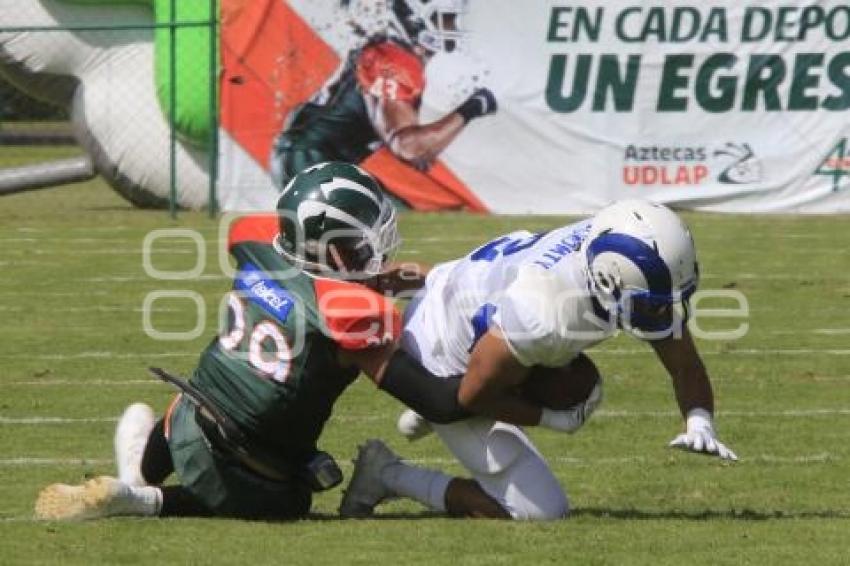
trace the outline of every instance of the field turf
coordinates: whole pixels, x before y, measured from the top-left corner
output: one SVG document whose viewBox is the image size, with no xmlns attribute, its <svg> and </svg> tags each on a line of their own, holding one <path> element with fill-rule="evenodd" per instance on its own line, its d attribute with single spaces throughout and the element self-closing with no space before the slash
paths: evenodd
<svg viewBox="0 0 850 566">
<path fill-rule="evenodd" d="M 748 333 L 739 340 L 699 341 L 716 390 L 719 435 L 741 458 L 735 465 L 666 448 L 681 426 L 667 377 L 647 346 L 623 335 L 590 352 L 607 380 L 604 407 L 573 437 L 534 429 L 530 433 L 570 495 L 573 512 L 569 520 L 542 524 L 452 520 L 428 515 L 417 504 L 397 502 L 384 506 L 374 521 L 341 521 L 334 517 L 340 490 L 316 497 L 314 518 L 289 524 L 222 520 L 117 519 L 73 524 L 42 522 L 33 519 L 33 502 L 40 488 L 56 481 L 76 483 L 88 477 L 113 472 L 112 434 L 116 418 L 128 403 L 142 399 L 162 411 L 172 393 L 145 373 L 147 365 L 160 365 L 184 374 L 191 371 L 200 350 L 214 334 L 219 299 L 230 283 L 218 264 L 219 224 L 202 213 L 182 213 L 175 222 L 165 212 L 135 210 L 99 181 L 0 199 L 0 564 L 494 564 L 847 564 L 850 543 L 850 217 L 685 215 L 695 234 L 703 272 L 703 288 L 741 291 L 749 301 Z M 434 437 L 410 444 L 396 436 L 394 425 L 400 406 L 362 379 L 341 399 L 321 446 L 338 457 L 348 474 L 357 442 L 379 436 L 406 457 L 457 473 L 463 472 Z M 401 221 L 404 258 L 434 262 L 459 256 L 493 236 L 515 228 L 546 229 L 568 221 L 553 217 L 485 217 L 454 214 L 404 215 Z M 189 281 L 163 281 L 150 278 L 143 269 L 142 242 L 156 228 L 187 228 L 203 235 L 206 263 L 202 277 Z M 190 341 L 154 341 L 143 332 L 142 307 L 147 294 L 157 290 L 196 290 L 206 306 L 203 335 Z M 163 299 L 155 304 L 151 324 L 161 331 L 186 331 L 196 325 L 196 305 L 188 299 Z M 198 256 L 190 239 L 164 239 L 153 246 L 152 263 L 158 270 L 189 270 Z M 6 165 L 65 152 L 22 150 Z M 743 321 L 727 317 L 702 321 L 706 329 L 733 328 Z"/>
</svg>

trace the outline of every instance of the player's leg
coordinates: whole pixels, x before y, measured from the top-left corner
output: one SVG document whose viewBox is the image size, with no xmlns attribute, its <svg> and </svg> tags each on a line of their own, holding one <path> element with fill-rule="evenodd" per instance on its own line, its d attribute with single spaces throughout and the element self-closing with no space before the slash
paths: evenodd
<svg viewBox="0 0 850 566">
<path fill-rule="evenodd" d="M 470 472 L 481 491 L 494 501 L 512 518 L 524 520 L 542 520 L 563 518 L 568 514 L 569 506 L 566 494 L 544 459 L 521 429 L 515 426 L 482 418 L 475 418 L 448 425 L 434 425 L 435 431 L 458 460 Z M 475 498 L 459 498 L 450 502 L 457 512 L 474 517 L 481 510 L 481 504 Z"/>
<path fill-rule="evenodd" d="M 119 420 L 114 438 L 115 454 L 119 480 L 131 486 L 159 485 L 175 470 L 166 436 L 166 423 L 179 397 L 178 395 L 171 404 L 162 419 L 156 420 L 153 410 L 145 403 L 134 403 L 126 409 Z"/>
<path fill-rule="evenodd" d="M 154 516 L 159 514 L 162 506 L 162 493 L 160 488 L 152 486 L 131 486 L 109 476 L 99 476 L 80 485 L 53 484 L 45 488 L 40 492 L 35 505 L 36 516 L 42 519 L 59 520 L 74 520 L 91 519 L 115 516 Z"/>
<path fill-rule="evenodd" d="M 373 515 L 374 509 L 379 503 L 390 498 L 403 497 L 416 501 L 433 511 L 459 517 L 484 518 L 510 518 L 509 514 L 473 480 L 450 476 L 441 471 L 418 466 L 402 460 L 381 441 L 374 439 L 368 441 L 359 450 L 351 480 L 345 491 L 339 510 L 341 516 L 347 518 L 365 518 Z"/>
<path fill-rule="evenodd" d="M 90 519 L 124 515 L 147 516 L 204 516 L 209 514 L 208 510 L 182 486 L 172 486 L 161 488 L 151 484 L 159 484 L 175 470 L 165 434 L 165 424 L 177 399 L 164 418 L 156 421 L 152 408 L 143 403 L 134 403 L 126 409 L 119 420 L 114 438 L 118 478 L 102 476 L 78 485 L 53 484 L 41 491 L 36 503 L 36 514 L 41 518 L 59 520 L 71 520 Z"/>
<path fill-rule="evenodd" d="M 185 491 L 177 490 L 172 493 L 167 488 L 163 490 L 163 503 L 164 513 L 179 515 L 203 513 L 221 516 L 251 519 L 287 520 L 303 517 L 308 513 L 312 499 L 312 491 L 305 481 L 297 477 L 276 481 L 265 479 L 242 465 L 234 457 L 229 457 L 224 449 L 215 448 L 216 443 L 206 438 L 195 418 L 195 408 L 187 401 L 183 400 L 176 405 L 169 420 L 168 442 L 176 472 Z M 174 496 L 175 507 L 165 499 Z"/>
<path fill-rule="evenodd" d="M 371 517 L 376 504 L 393 497 L 404 497 L 416 500 L 432 510 L 456 516 L 479 518 L 554 519 L 563 518 L 568 512 L 568 501 L 561 487 L 540 455 L 519 428 L 483 419 L 471 419 L 451 425 L 436 425 L 435 429 L 462 464 L 473 473 L 474 479 L 452 477 L 440 471 L 417 466 L 403 461 L 378 440 L 369 440 L 359 451 L 355 464 L 355 469 L 340 506 L 340 514 L 344 517 Z"/>
<path fill-rule="evenodd" d="M 99 518 L 124 515 L 145 516 L 226 516 L 243 518 L 290 519 L 304 516 L 309 510 L 311 499 L 311 489 L 298 479 L 287 482 L 275 482 L 262 478 L 212 451 L 194 419 L 194 408 L 185 402 L 177 404 L 166 419 L 169 424 L 168 445 L 173 463 L 181 478 L 181 485 L 161 487 L 147 485 L 139 486 L 130 485 L 115 478 L 102 476 L 76 486 L 54 484 L 42 490 L 36 503 L 36 513 L 39 518 L 67 520 Z M 155 450 L 145 448 L 146 457 Z M 147 448 L 159 443 L 157 438 Z"/>
<path fill-rule="evenodd" d="M 54 484 L 41 491 L 35 506 L 37 516 L 42 519 L 59 520 L 78 520 L 102 518 L 117 516 L 206 517 L 214 514 L 202 502 L 183 486 L 177 485 L 161 487 L 153 486 L 131 486 L 109 476 L 102 476 L 79 485 L 73 486 L 62 484 Z"/>
<path fill-rule="evenodd" d="M 446 509 L 449 515 L 457 517 L 482 518 L 510 519 L 511 515 L 502 505 L 483 490 L 476 480 L 456 477 L 449 483 L 445 496 Z"/>
<path fill-rule="evenodd" d="M 142 462 L 149 440 L 156 425 L 156 419 L 153 409 L 145 403 L 133 403 L 125 409 L 117 425 L 114 437 L 114 446 L 118 477 L 122 482 L 132 486 L 141 486 L 149 484 L 142 475 Z"/>
<path fill-rule="evenodd" d="M 149 485 L 161 485 L 169 475 L 174 472 L 174 466 L 167 439 L 164 432 L 165 419 L 160 419 L 153 428 L 148 438 L 144 451 L 140 467 L 142 479 Z"/>
</svg>

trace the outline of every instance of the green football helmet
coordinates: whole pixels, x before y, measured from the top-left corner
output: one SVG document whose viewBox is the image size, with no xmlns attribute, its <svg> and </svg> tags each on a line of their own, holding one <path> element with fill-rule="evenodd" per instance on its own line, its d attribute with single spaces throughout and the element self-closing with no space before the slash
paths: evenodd
<svg viewBox="0 0 850 566">
<path fill-rule="evenodd" d="M 400 244 L 394 207 L 385 195 L 380 182 L 358 166 L 343 162 L 324 162 L 307 168 L 295 175 L 283 190 L 277 206 L 280 223 L 280 233 L 275 242 L 276 250 L 298 268 L 311 275 L 341 279 L 352 279 L 369 277 L 381 272 L 385 264 Z"/>
</svg>

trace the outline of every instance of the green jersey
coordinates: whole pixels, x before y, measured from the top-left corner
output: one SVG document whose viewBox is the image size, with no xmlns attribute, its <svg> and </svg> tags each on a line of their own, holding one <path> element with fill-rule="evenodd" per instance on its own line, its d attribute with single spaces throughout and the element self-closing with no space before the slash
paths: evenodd
<svg viewBox="0 0 850 566">
<path fill-rule="evenodd" d="M 400 329 L 399 313 L 388 299 L 358 284 L 311 277 L 293 268 L 272 246 L 278 231 L 278 218 L 274 216 L 255 216 L 238 220 L 232 227 L 229 240 L 230 250 L 238 265 L 232 291 L 227 296 L 227 320 L 220 334 L 203 353 L 191 382 L 208 396 L 257 444 L 298 462 L 315 451 L 317 441 L 337 399 L 358 374 L 358 369 L 340 366 L 338 355 L 340 348 L 356 350 L 393 340 Z"/>
<path fill-rule="evenodd" d="M 377 101 L 382 99 L 407 101 L 418 106 L 425 84 L 423 64 L 409 47 L 394 40 L 381 39 L 372 41 L 362 48 L 350 52 L 340 69 L 312 99 L 293 112 L 277 145 L 277 149 L 318 150 L 325 159 L 359 163 L 376 149 L 381 141 L 373 126 L 365 99 L 366 94 Z"/>
</svg>

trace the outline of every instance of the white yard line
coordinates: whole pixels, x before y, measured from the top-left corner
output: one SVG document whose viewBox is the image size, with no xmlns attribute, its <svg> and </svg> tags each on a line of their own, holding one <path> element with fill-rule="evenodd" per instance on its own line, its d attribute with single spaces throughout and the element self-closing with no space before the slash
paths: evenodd
<svg viewBox="0 0 850 566">
<path fill-rule="evenodd" d="M 565 456 L 548 456 L 544 455 L 547 461 L 551 463 L 580 466 L 639 464 L 643 465 L 660 461 L 660 456 L 644 456 L 638 455 L 630 456 L 592 458 L 584 458 Z M 843 461 L 843 457 L 824 452 L 812 454 L 784 456 L 769 454 L 756 454 L 745 457 L 741 461 L 748 462 L 785 464 L 807 464 Z M 417 464 L 428 465 L 447 465 L 458 464 L 457 460 L 450 458 L 415 458 L 406 460 Z"/>
<path fill-rule="evenodd" d="M 850 416 L 850 408 L 812 408 L 810 409 L 796 409 L 769 411 L 742 411 L 730 410 L 717 412 L 717 418 L 800 418 L 823 417 Z M 46 425 L 83 424 L 117 422 L 118 417 L 74 417 L 40 416 L 6 417 L 0 416 L 0 425 Z M 675 419 L 680 415 L 676 410 L 653 411 L 601 410 L 593 414 L 593 419 L 639 419 L 646 418 Z M 331 417 L 332 421 L 344 423 L 394 421 L 397 416 L 393 413 L 378 415 L 335 415 Z"/>
<path fill-rule="evenodd" d="M 190 351 L 172 352 L 144 353 L 119 353 L 107 351 L 95 351 L 81 352 L 74 354 L 18 354 L 0 355 L 0 359 L 54 360 L 95 359 L 156 359 L 165 358 L 198 357 L 198 351 L 194 349 Z"/>
<path fill-rule="evenodd" d="M 17 381 L 4 382 L 0 381 L 0 386 L 35 386 L 39 387 L 54 386 L 73 386 L 90 387 L 88 386 L 125 387 L 143 385 L 152 385 L 161 386 L 163 383 L 155 379 L 128 379 L 124 380 L 112 379 L 96 379 L 92 380 L 76 379 L 48 379 L 19 380 Z"/>
<path fill-rule="evenodd" d="M 49 297 L 75 297 L 79 298 L 82 294 L 79 292 L 62 292 L 40 291 L 29 291 L 25 289 L 20 289 L 20 290 L 5 292 L 0 292 L 0 297 L 6 296 L 18 299 L 22 296 L 30 296 L 35 295 L 40 298 Z M 84 294 L 86 297 L 95 296 L 105 296 L 109 294 L 107 291 L 102 291 L 86 290 Z"/>
<path fill-rule="evenodd" d="M 78 279 L 74 280 L 75 282 L 98 283 L 109 283 L 116 282 L 120 283 L 129 282 L 155 282 L 159 280 L 145 275 L 143 276 L 107 276 Z M 197 281 L 210 281 L 229 280 L 233 278 L 223 274 L 202 274 L 199 277 L 185 280 L 184 283 L 189 283 Z"/>
<path fill-rule="evenodd" d="M 785 335 L 796 336 L 807 333 L 819 335 L 846 335 L 850 334 L 850 328 L 825 328 L 805 329 L 801 329 L 788 330 L 772 330 L 768 332 L 768 334 L 784 336 Z"/>
<path fill-rule="evenodd" d="M 48 416 L 44 417 L 32 416 L 34 417 L 4 417 L 0 416 L 0 425 L 53 425 L 98 423 L 117 422 L 118 417 L 101 417 L 79 418 L 55 417 Z"/>
<path fill-rule="evenodd" d="M 21 457 L 0 459 L 0 466 L 12 467 L 23 466 L 65 466 L 78 465 L 82 466 L 93 465 L 109 465 L 113 463 L 114 459 L 78 458 L 43 458 Z"/>
<path fill-rule="evenodd" d="M 47 307 L 45 310 L 51 313 L 101 312 L 109 313 L 116 312 L 133 312 L 140 313 L 145 311 L 140 307 L 131 308 L 125 307 L 95 305 L 82 307 L 61 307 L 57 308 Z M 9 306 L 0 305 L 0 312 L 39 312 L 31 307 Z M 152 312 L 186 312 L 186 309 L 181 309 L 165 307 L 152 307 L 147 311 Z"/>
<path fill-rule="evenodd" d="M 0 459 L 0 467 L 31 467 L 39 466 L 43 467 L 64 466 L 104 466 L 114 464 L 114 459 L 90 458 L 53 458 L 31 457 L 14 457 Z M 549 463 L 579 466 L 645 464 L 660 462 L 660 454 L 651 456 L 637 455 L 629 456 L 588 458 L 565 456 L 551 456 L 546 458 Z M 788 464 L 814 464 L 843 461 L 844 457 L 826 452 L 792 455 L 756 454 L 744 457 L 740 462 L 755 463 Z M 426 458 L 413 458 L 404 460 L 417 464 L 429 466 L 459 465 L 456 459 L 443 457 L 428 457 Z M 340 460 L 341 467 L 349 468 L 353 465 L 346 460 Z"/>
<path fill-rule="evenodd" d="M 766 348 L 762 349 L 758 348 L 737 348 L 726 351 L 718 350 L 701 350 L 699 354 L 706 355 L 726 355 L 730 356 L 739 355 L 829 355 L 843 356 L 850 355 L 850 349 L 828 349 L 806 348 L 786 349 Z M 651 351 L 647 349 L 609 349 L 605 350 L 592 350 L 587 353 L 590 355 L 625 355 L 646 354 Z"/>
<path fill-rule="evenodd" d="M 10 354 L 0 355 L 0 359 L 57 360 L 90 359 L 148 359 L 193 357 L 198 355 L 197 351 L 190 351 L 146 353 L 100 351 L 88 351 L 71 354 Z M 850 349 L 818 349 L 814 348 L 798 349 L 770 349 L 743 348 L 726 351 L 713 350 L 703 350 L 701 354 L 707 356 L 715 355 L 722 356 L 755 355 L 823 355 L 846 356 L 850 355 Z M 614 356 L 647 355 L 650 349 L 627 349 L 590 350 L 589 355 Z"/>
</svg>

